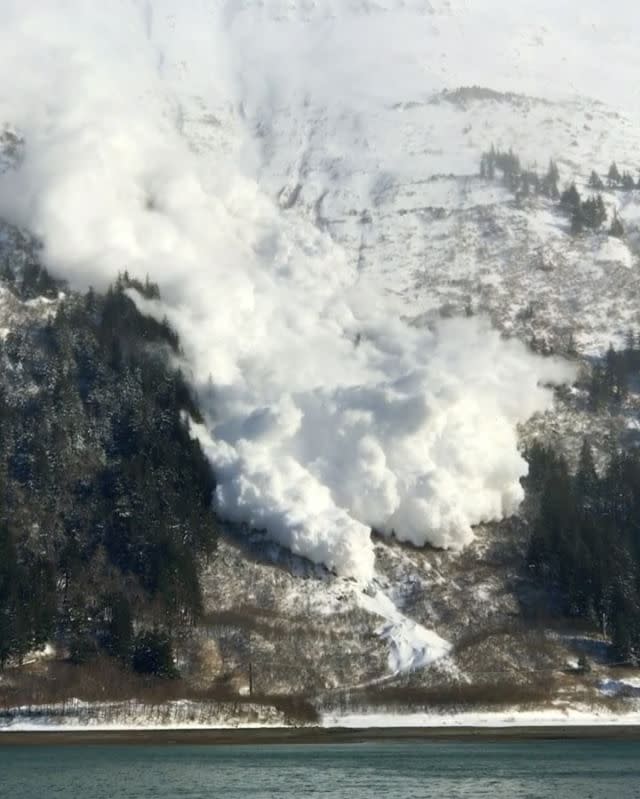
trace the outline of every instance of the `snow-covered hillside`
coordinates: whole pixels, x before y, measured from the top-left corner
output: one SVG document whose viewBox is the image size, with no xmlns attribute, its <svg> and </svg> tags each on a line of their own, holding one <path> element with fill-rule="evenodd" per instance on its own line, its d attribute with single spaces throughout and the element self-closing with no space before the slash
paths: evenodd
<svg viewBox="0 0 640 799">
<path fill-rule="evenodd" d="M 47 265 L 79 287 L 108 283 L 121 268 L 160 281 L 163 304 L 137 300 L 144 311 L 167 318 L 178 329 L 207 420 L 196 430 L 217 472 L 219 514 L 239 528 L 257 529 L 292 552 L 359 584 L 327 578 L 299 589 L 276 575 L 281 607 L 298 590 L 331 604 L 335 591 L 353 612 L 384 619 L 377 632 L 392 644 L 387 672 L 424 665 L 449 654 L 448 633 L 460 631 L 446 610 L 473 602 L 464 619 L 514 611 L 507 585 L 511 574 L 458 573 L 460 558 L 412 552 L 370 536 L 459 550 L 473 540 L 475 525 L 498 521 L 518 511 L 526 465 L 519 451 L 519 427 L 535 413 L 552 414 L 553 394 L 547 384 L 570 381 L 575 371 L 561 359 L 542 359 L 524 346 L 534 337 L 565 353 L 570 338 L 582 355 L 599 353 L 640 323 L 638 258 L 640 191 L 603 193 L 610 216 L 616 208 L 628 233 L 623 240 L 596 233 L 575 239 L 555 203 L 537 196 L 518 201 L 503 185 L 479 177 L 480 154 L 492 145 L 516 151 L 524 165 L 543 172 L 552 157 L 566 180 L 585 188 L 592 168 L 604 176 L 611 161 L 637 175 L 640 124 L 637 56 L 633 39 L 640 13 L 630 2 L 613 17 L 591 0 L 576 12 L 542 0 L 519 3 L 433 0 L 201 0 L 186 7 L 172 0 L 118 0 L 104 7 L 75 2 L 1 0 L 0 64 L 6 85 L 0 100 L 0 120 L 25 136 L 24 153 L 0 181 L 0 214 L 42 237 Z M 491 548 L 484 530 L 474 552 L 481 560 Z M 249 583 L 261 566 L 242 567 Z M 225 598 L 213 587 L 210 601 L 224 604 Z M 358 632 L 357 658 L 368 651 Z M 357 674 L 378 678 L 361 663 Z M 615 82 L 605 66 L 615 60 Z M 401 612 L 413 602 L 414 619 Z"/>
</svg>

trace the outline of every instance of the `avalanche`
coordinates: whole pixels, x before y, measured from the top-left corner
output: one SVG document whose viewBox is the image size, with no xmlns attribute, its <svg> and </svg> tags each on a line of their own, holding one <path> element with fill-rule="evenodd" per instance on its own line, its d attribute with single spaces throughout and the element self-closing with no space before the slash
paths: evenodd
<svg viewBox="0 0 640 799">
<path fill-rule="evenodd" d="M 357 47 L 353 62 L 345 62 L 356 19 L 350 2 L 331 4 L 336 13 L 345 10 L 344 28 L 312 14 L 276 29 L 277 14 L 265 23 L 249 4 L 236 16 L 227 4 L 116 1 L 104 7 L 73 0 L 61 2 L 1 0 L 0 66 L 4 75 L 22 76 L 0 99 L 0 118 L 18 127 L 26 141 L 19 165 L 0 179 L 0 214 L 32 230 L 42 241 L 48 266 L 78 286 L 109 283 L 120 269 L 161 282 L 163 304 L 139 301 L 147 312 L 167 317 L 180 333 L 192 378 L 205 411 L 206 425 L 195 427 L 218 475 L 217 511 L 225 518 L 259 528 L 290 549 L 343 575 L 369 581 L 375 569 L 370 529 L 418 545 L 460 548 L 471 539 L 473 525 L 515 512 L 522 497 L 520 479 L 527 469 L 517 447 L 517 425 L 553 402 L 547 384 L 570 376 L 565 364 L 531 355 L 522 344 L 505 340 L 482 319 L 450 320 L 431 327 L 408 324 L 393 296 L 393 273 L 385 281 L 358 268 L 358 259 L 331 238 L 313 214 L 282 207 L 260 181 L 274 122 L 287 112 L 285 91 L 331 93 L 346 74 L 362 80 L 371 57 Z M 415 33 L 408 58 L 382 47 L 383 66 L 401 76 L 424 77 Z M 293 65 L 314 64 L 288 86 L 273 58 L 290 44 Z M 340 135 L 326 143 L 326 155 L 340 180 Z M 408 32 L 420 3 L 394 20 Z M 321 67 L 334 51 L 339 54 L 329 85 Z M 382 43 L 381 17 L 372 15 L 367 22 Z M 240 46 L 248 58 L 242 71 L 237 65 Z M 392 84 L 380 88 L 381 103 Z M 366 104 L 376 100 L 370 84 Z M 298 83 L 308 73 L 308 88 Z"/>
</svg>

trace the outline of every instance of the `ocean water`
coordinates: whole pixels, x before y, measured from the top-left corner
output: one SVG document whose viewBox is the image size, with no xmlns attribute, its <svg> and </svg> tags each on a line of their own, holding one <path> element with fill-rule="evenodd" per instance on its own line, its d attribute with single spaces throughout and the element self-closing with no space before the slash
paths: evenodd
<svg viewBox="0 0 640 799">
<path fill-rule="evenodd" d="M 0 739 L 0 797 L 8 799 L 228 799 L 260 799 L 320 797 L 328 799 L 410 799 L 470 797 L 500 799 L 551 797 L 558 799 L 625 799 L 640 796 L 640 743 L 629 741 L 571 741 L 498 743 L 438 742 L 276 746 L 2 746 Z"/>
</svg>

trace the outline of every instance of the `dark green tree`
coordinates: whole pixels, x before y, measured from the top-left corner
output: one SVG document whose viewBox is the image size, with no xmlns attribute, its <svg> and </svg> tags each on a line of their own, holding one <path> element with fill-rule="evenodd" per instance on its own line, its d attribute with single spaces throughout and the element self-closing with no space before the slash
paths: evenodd
<svg viewBox="0 0 640 799">
<path fill-rule="evenodd" d="M 604 183 L 600 177 L 595 170 L 592 170 L 591 175 L 589 181 L 589 187 L 597 191 L 600 191 L 604 189 Z"/>
<path fill-rule="evenodd" d="M 609 186 L 615 187 L 619 184 L 621 180 L 621 176 L 617 166 L 615 162 L 611 163 L 608 173 L 608 180 Z"/>
<path fill-rule="evenodd" d="M 621 186 L 623 190 L 627 191 L 631 191 L 635 189 L 635 182 L 633 176 L 627 171 L 625 171 L 622 176 L 621 181 Z"/>
<path fill-rule="evenodd" d="M 562 193 L 560 199 L 561 206 L 568 212 L 570 213 L 581 210 L 581 198 L 575 183 L 573 181 Z"/>
<path fill-rule="evenodd" d="M 609 235 L 615 237 L 619 238 L 623 238 L 625 234 L 624 227 L 616 211 L 614 211 L 614 215 L 609 229 Z"/>
<path fill-rule="evenodd" d="M 175 665 L 172 645 L 169 636 L 164 632 L 156 629 L 142 632 L 136 637 L 133 650 L 132 664 L 135 671 L 141 674 L 150 675 L 172 679 L 179 676 L 178 671 Z"/>
<path fill-rule="evenodd" d="M 106 650 L 114 657 L 126 662 L 131 658 L 134 637 L 133 622 L 133 614 L 127 598 L 122 594 L 116 594 L 109 598 L 107 605 L 108 611 L 108 620 L 106 632 Z"/>
</svg>

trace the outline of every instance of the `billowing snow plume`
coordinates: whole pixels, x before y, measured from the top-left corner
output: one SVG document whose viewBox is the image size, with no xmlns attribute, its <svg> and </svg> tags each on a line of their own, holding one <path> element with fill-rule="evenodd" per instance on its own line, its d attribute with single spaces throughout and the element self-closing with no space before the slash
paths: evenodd
<svg viewBox="0 0 640 799">
<path fill-rule="evenodd" d="M 541 383 L 566 377 L 565 366 L 530 355 L 521 344 L 505 341 L 482 320 L 447 321 L 433 331 L 407 325 L 383 287 L 369 284 L 353 260 L 311 222 L 295 212 L 285 212 L 259 188 L 259 152 L 242 120 L 242 82 L 236 80 L 224 33 L 227 4 L 198 2 L 185 12 L 178 3 L 123 0 L 102 4 L 68 0 L 19 2 L 0 0 L 3 23 L 0 39 L 0 118 L 21 128 L 27 141 L 22 164 L 0 180 L 0 214 L 33 230 L 43 241 L 48 265 L 78 286 L 105 285 L 121 269 L 160 281 L 165 305 L 158 307 L 141 302 L 150 313 L 165 314 L 179 331 L 208 420 L 199 432 L 220 480 L 216 504 L 222 516 L 263 530 L 293 551 L 342 574 L 369 579 L 375 562 L 370 528 L 414 543 L 459 548 L 472 538 L 471 525 L 513 513 L 523 496 L 519 480 L 527 468 L 517 448 L 516 425 L 551 402 L 551 393 Z"/>
</svg>

